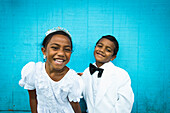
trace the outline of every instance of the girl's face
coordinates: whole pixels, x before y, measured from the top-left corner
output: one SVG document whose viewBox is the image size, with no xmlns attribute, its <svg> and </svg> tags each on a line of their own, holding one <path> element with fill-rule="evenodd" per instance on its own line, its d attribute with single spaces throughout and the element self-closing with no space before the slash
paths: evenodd
<svg viewBox="0 0 170 113">
<path fill-rule="evenodd" d="M 46 48 L 42 48 L 42 51 L 45 56 L 46 54 L 46 62 L 47 66 L 51 66 L 48 68 L 51 68 L 59 71 L 63 69 L 64 69 L 64 68 L 69 61 L 71 56 L 72 51 L 71 48 L 71 43 L 67 36 L 62 35 L 58 34 L 57 34 L 53 36 L 49 42 Z"/>
<path fill-rule="evenodd" d="M 115 46 L 113 42 L 105 38 L 103 38 L 103 40 L 102 38 L 96 46 L 94 52 L 94 56 L 96 60 L 96 65 L 99 67 L 103 65 L 105 63 L 111 61 L 109 60 L 114 60 L 116 57 L 116 55 L 113 56 Z"/>
</svg>

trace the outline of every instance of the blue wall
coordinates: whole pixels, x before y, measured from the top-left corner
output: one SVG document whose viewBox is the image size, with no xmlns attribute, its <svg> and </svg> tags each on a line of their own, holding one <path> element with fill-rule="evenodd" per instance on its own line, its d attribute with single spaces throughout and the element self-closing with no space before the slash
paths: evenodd
<svg viewBox="0 0 170 113">
<path fill-rule="evenodd" d="M 27 91 L 22 88 L 17 84 L 21 77 L 20 72 L 25 64 L 30 61 L 42 61 L 42 54 L 40 50 L 40 45 L 45 35 L 45 33 L 48 29 L 59 26 L 63 27 L 69 30 L 73 37 L 74 49 L 71 60 L 68 66 L 72 68 L 78 72 L 82 72 L 87 67 L 90 62 L 94 62 L 93 51 L 96 42 L 102 35 L 113 34 L 118 40 L 120 44 L 120 50 L 117 57 L 113 62 L 115 64 L 127 70 L 132 80 L 132 85 L 135 95 L 135 101 L 132 113 L 166 113 L 170 112 L 170 54 L 170 1 L 168 0 L 0 0 L 0 58 L 0 69 L 1 73 L 0 80 L 0 112 L 6 113 L 10 110 L 16 110 L 17 113 L 24 111 L 30 111 Z"/>
</svg>

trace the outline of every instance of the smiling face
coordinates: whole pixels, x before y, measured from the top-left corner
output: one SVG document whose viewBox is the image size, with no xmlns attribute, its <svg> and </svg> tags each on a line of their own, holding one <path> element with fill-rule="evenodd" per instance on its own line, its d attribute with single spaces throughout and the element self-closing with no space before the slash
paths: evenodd
<svg viewBox="0 0 170 113">
<path fill-rule="evenodd" d="M 109 60 L 114 60 L 116 57 L 117 56 L 112 54 L 114 54 L 114 50 L 115 46 L 113 42 L 105 38 L 102 38 L 96 46 L 94 52 L 94 56 L 96 60 L 96 64 L 99 68 L 101 66 L 105 63 L 111 61 Z"/>
<path fill-rule="evenodd" d="M 67 36 L 62 35 L 58 34 L 54 35 L 53 35 L 46 48 L 42 47 L 42 51 L 45 56 L 46 54 L 46 68 L 50 68 L 50 70 L 54 70 L 59 71 L 63 70 L 67 63 L 69 62 L 71 55 L 72 52 L 71 43 Z"/>
</svg>

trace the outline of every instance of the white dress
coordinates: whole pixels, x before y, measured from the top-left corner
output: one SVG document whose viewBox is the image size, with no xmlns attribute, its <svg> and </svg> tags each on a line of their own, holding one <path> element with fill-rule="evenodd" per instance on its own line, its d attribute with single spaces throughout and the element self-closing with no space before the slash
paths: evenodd
<svg viewBox="0 0 170 113">
<path fill-rule="evenodd" d="M 38 108 L 37 106 L 38 113 L 74 113 L 74 112 L 69 101 L 72 102 L 79 102 L 81 97 L 81 95 L 83 88 L 83 83 L 81 77 L 77 75 L 77 74 L 74 70 L 70 69 L 69 70 L 66 74 L 60 81 L 56 82 L 51 79 L 46 72 L 45 67 L 45 63 L 40 62 L 36 63 L 32 62 L 30 62 L 24 66 L 21 72 L 22 78 L 19 82 L 19 85 L 23 87 L 28 90 L 32 90 L 36 89 L 37 98 L 38 104 Z"/>
</svg>

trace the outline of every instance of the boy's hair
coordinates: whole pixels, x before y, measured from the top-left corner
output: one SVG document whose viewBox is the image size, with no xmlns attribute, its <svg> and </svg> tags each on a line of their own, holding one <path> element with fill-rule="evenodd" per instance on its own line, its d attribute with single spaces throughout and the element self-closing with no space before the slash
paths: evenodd
<svg viewBox="0 0 170 113">
<path fill-rule="evenodd" d="M 57 34 L 63 35 L 67 37 L 68 37 L 69 41 L 70 39 L 71 45 L 71 51 L 73 47 L 71 36 L 67 33 L 63 31 L 56 31 L 54 32 L 53 32 L 47 35 L 44 39 L 42 43 L 42 45 L 45 49 L 46 48 L 52 37 Z"/>
<path fill-rule="evenodd" d="M 110 35 L 107 35 L 103 36 L 97 41 L 96 46 L 98 44 L 101 39 L 105 38 L 113 42 L 115 46 L 113 56 L 116 55 L 117 55 L 118 49 L 119 51 L 119 46 L 118 42 L 114 36 Z"/>
</svg>

